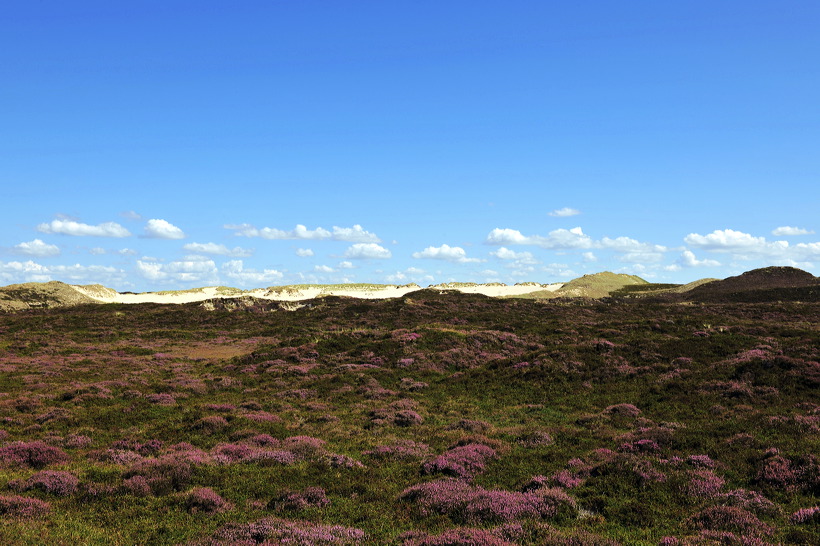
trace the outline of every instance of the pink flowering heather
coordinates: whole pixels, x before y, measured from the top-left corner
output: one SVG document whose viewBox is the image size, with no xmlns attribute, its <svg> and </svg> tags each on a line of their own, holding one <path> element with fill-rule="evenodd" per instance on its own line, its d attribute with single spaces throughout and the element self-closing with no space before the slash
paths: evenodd
<svg viewBox="0 0 820 546">
<path fill-rule="evenodd" d="M 618 448 L 621 451 L 632 453 L 655 453 L 660 451 L 660 446 L 654 440 L 648 439 L 642 439 L 631 442 L 624 443 Z"/>
<path fill-rule="evenodd" d="M 716 498 L 720 500 L 721 504 L 738 507 L 752 512 L 756 514 L 777 515 L 779 512 L 779 507 L 760 493 L 756 491 L 752 491 L 743 489 L 736 489 L 717 495 Z"/>
<path fill-rule="evenodd" d="M 811 456 L 805 457 L 800 460 L 793 461 L 780 455 L 774 455 L 764 460 L 762 466 L 758 472 L 757 477 L 758 481 L 775 489 L 780 489 L 786 491 L 795 491 L 815 485 L 820 481 L 820 466 L 815 458 Z"/>
<path fill-rule="evenodd" d="M 802 524 L 811 522 L 820 523 L 820 506 L 816 506 L 814 507 L 801 509 L 795 512 L 789 517 L 789 521 L 793 523 Z"/>
<path fill-rule="evenodd" d="M 432 474 L 439 473 L 459 478 L 471 478 L 485 470 L 488 461 L 496 457 L 496 451 L 491 447 L 481 444 L 468 444 L 455 447 L 428 462 L 424 463 L 422 469 L 425 474 Z"/>
<path fill-rule="evenodd" d="M 204 487 L 198 487 L 188 492 L 185 498 L 185 505 L 187 510 L 192 513 L 202 512 L 211 514 L 223 512 L 232 509 L 233 505 L 225 500 L 218 494 L 210 488 Z"/>
<path fill-rule="evenodd" d="M 476 486 L 472 486 L 461 480 L 449 479 L 420 484 L 407 489 L 400 495 L 400 500 L 413 503 L 421 516 L 428 516 L 437 514 L 446 515 L 457 523 L 480 524 L 495 522 L 508 522 L 530 517 L 546 518 L 555 516 L 562 506 L 574 507 L 574 500 L 559 490 L 542 490 L 531 492 L 513 492 L 501 490 L 489 490 Z"/>
<path fill-rule="evenodd" d="M 568 470 L 561 470 L 552 475 L 551 482 L 556 485 L 568 489 L 578 487 L 586 482 L 586 477 L 579 473 Z"/>
<path fill-rule="evenodd" d="M 88 455 L 91 458 L 118 465 L 129 465 L 143 459 L 143 456 L 134 451 L 125 449 L 107 449 L 107 450 Z"/>
<path fill-rule="evenodd" d="M 215 533 L 212 541 L 212 545 L 233 544 L 291 544 L 295 546 L 357 545 L 366 543 L 366 534 L 359 529 L 335 525 L 326 525 L 303 521 L 292 521 L 276 518 L 265 518 L 254 522 L 242 524 L 229 524 Z"/>
<path fill-rule="evenodd" d="M 344 468 L 348 469 L 361 468 L 365 468 L 364 464 L 354 458 L 341 454 L 327 454 L 321 460 L 331 468 Z"/>
<path fill-rule="evenodd" d="M 711 471 L 712 470 L 701 469 L 689 472 L 690 479 L 689 483 L 685 486 L 685 493 L 693 497 L 706 498 L 712 498 L 716 496 L 725 484 L 725 480 Z"/>
<path fill-rule="evenodd" d="M 718 531 L 737 532 L 757 537 L 761 535 L 770 535 L 774 532 L 770 526 L 761 521 L 752 513 L 737 507 L 727 506 L 711 506 L 692 516 L 687 520 L 690 526 L 697 530 Z"/>
<path fill-rule="evenodd" d="M 0 465 L 7 466 L 23 466 L 38 469 L 48 466 L 67 462 L 70 458 L 65 452 L 58 448 L 48 445 L 42 441 L 36 440 L 37 441 L 26 442 L 18 441 L 9 443 L 0 448 Z"/>
<path fill-rule="evenodd" d="M 229 413 L 237 409 L 234 404 L 224 403 L 212 403 L 208 404 L 205 404 L 204 409 L 209 411 L 213 411 L 223 413 Z"/>
<path fill-rule="evenodd" d="M 76 434 L 69 434 L 66 438 L 64 443 L 65 447 L 74 448 L 83 448 L 87 447 L 92 444 L 92 439 L 86 435 Z"/>
<path fill-rule="evenodd" d="M 708 455 L 689 455 L 686 460 L 689 464 L 696 468 L 700 468 L 713 469 L 716 465 L 715 461 L 711 459 Z"/>
<path fill-rule="evenodd" d="M 246 444 L 219 444 L 212 448 L 210 454 L 217 464 L 229 464 L 248 460 L 259 448 Z"/>
<path fill-rule="evenodd" d="M 313 459 L 326 453 L 324 447 L 326 443 L 324 440 L 308 436 L 295 436 L 284 439 L 281 444 L 282 448 L 293 453 L 297 458 L 306 460 Z"/>
<path fill-rule="evenodd" d="M 184 490 L 190 483 L 192 472 L 191 464 L 168 455 L 155 459 L 146 459 L 137 463 L 124 473 L 123 477 L 127 479 L 136 476 L 143 476 L 154 494 L 159 495 L 167 494 L 171 492 Z"/>
<path fill-rule="evenodd" d="M 268 465 L 291 465 L 300 461 L 300 457 L 295 454 L 291 451 L 274 449 L 273 450 L 265 449 L 259 449 L 251 454 L 244 462 L 254 463 L 265 466 Z"/>
<path fill-rule="evenodd" d="M 151 495 L 152 491 L 147 479 L 143 476 L 135 475 L 123 481 L 123 490 L 127 493 L 139 497 L 145 497 Z"/>
<path fill-rule="evenodd" d="M 244 440 L 246 443 L 260 447 L 275 447 L 280 445 L 280 441 L 268 434 L 258 434 L 247 438 Z"/>
<path fill-rule="evenodd" d="M 395 413 L 393 420 L 394 424 L 401 427 L 407 427 L 422 424 L 424 421 L 423 417 L 413 410 L 402 410 Z"/>
<path fill-rule="evenodd" d="M 73 474 L 69 472 L 59 471 L 44 470 L 36 473 L 24 482 L 22 490 L 37 490 L 49 494 L 57 496 L 69 496 L 73 494 L 77 491 L 79 482 L 78 478 Z"/>
<path fill-rule="evenodd" d="M 49 503 L 33 498 L 15 495 L 0 496 L 0 517 L 5 517 L 25 519 L 40 517 L 49 513 L 51 508 Z"/>
<path fill-rule="evenodd" d="M 176 405 L 176 399 L 171 394 L 165 393 L 158 393 L 154 394 L 145 395 L 145 399 L 149 401 L 150 403 L 162 406 L 172 406 Z"/>
</svg>

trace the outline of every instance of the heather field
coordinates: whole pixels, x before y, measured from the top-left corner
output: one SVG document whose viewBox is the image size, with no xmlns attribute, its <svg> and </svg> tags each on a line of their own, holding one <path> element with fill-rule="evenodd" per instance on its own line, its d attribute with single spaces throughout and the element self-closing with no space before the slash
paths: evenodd
<svg viewBox="0 0 820 546">
<path fill-rule="evenodd" d="M 199 304 L 88 305 L 0 314 L 0 544 L 395 544 L 400 545 L 819 544 L 820 536 L 820 303 L 669 303 L 645 301 L 515 300 L 424 290 L 397 299 L 373 301 L 326 297 L 290 312 L 260 301 L 238 310 L 208 310 Z"/>
</svg>

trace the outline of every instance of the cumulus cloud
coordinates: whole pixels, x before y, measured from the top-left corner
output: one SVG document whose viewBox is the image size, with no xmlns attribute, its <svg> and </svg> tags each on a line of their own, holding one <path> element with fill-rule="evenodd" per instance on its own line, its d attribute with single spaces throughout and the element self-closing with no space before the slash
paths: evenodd
<svg viewBox="0 0 820 546">
<path fill-rule="evenodd" d="M 776 236 L 796 236 L 812 234 L 814 233 L 814 231 L 796 227 L 786 226 L 776 228 L 771 233 Z"/>
<path fill-rule="evenodd" d="M 146 224 L 145 229 L 145 236 L 149 238 L 170 239 L 181 239 L 185 238 L 184 232 L 176 226 L 162 219 L 149 219 Z"/>
<path fill-rule="evenodd" d="M 335 271 L 332 267 L 325 265 L 318 265 L 314 267 L 315 271 L 323 273 L 332 273 Z"/>
<path fill-rule="evenodd" d="M 502 260 L 512 261 L 518 264 L 527 265 L 532 265 L 540 262 L 529 252 L 516 252 L 506 248 L 507 247 L 501 247 L 496 251 L 489 253 L 491 255 Z"/>
<path fill-rule="evenodd" d="M 283 278 L 283 273 L 274 269 L 268 269 L 258 270 L 249 268 L 245 268 L 242 260 L 233 260 L 223 263 L 221 269 L 223 274 L 233 282 L 240 285 L 247 286 L 258 286 L 275 282 Z"/>
<path fill-rule="evenodd" d="M 121 225 L 114 222 L 107 222 L 96 225 L 91 225 L 71 220 L 61 219 L 56 219 L 48 223 L 42 223 L 37 226 L 37 231 L 49 234 L 59 234 L 77 236 L 113 237 L 120 238 L 131 236 L 131 233 Z"/>
<path fill-rule="evenodd" d="M 557 217 L 568 217 L 578 215 L 580 214 L 580 211 L 576 209 L 568 207 L 565 207 L 560 209 L 555 210 L 549 213 L 550 216 Z"/>
<path fill-rule="evenodd" d="M 355 265 L 351 262 L 347 261 L 343 261 L 339 263 L 337 267 L 340 269 L 353 269 Z"/>
<path fill-rule="evenodd" d="M 296 251 L 296 255 L 300 257 L 310 257 L 314 256 L 314 252 L 312 249 L 306 248 L 298 248 Z"/>
<path fill-rule="evenodd" d="M 35 239 L 28 242 L 24 242 L 14 246 L 12 250 L 17 254 L 22 254 L 39 257 L 48 257 L 60 255 L 60 249 L 55 245 L 46 243 L 40 239 Z"/>
<path fill-rule="evenodd" d="M 684 240 L 688 245 L 707 250 L 720 251 L 734 251 L 764 248 L 767 244 L 765 237 L 755 237 L 750 234 L 730 229 L 724 230 L 716 230 L 705 236 L 700 234 L 692 233 L 686 236 Z"/>
<path fill-rule="evenodd" d="M 718 261 L 709 259 L 698 260 L 695 255 L 691 250 L 684 250 L 677 262 L 675 262 L 684 267 L 714 267 L 722 265 Z"/>
<path fill-rule="evenodd" d="M 385 259 L 392 257 L 391 251 L 375 243 L 357 243 L 350 246 L 344 253 L 343 257 L 349 259 Z"/>
<path fill-rule="evenodd" d="M 526 236 L 517 230 L 506 228 L 495 228 L 488 234 L 485 243 L 492 245 L 527 245 L 536 246 L 547 249 L 581 249 L 590 248 L 594 245 L 592 239 L 584 233 L 580 227 L 569 229 L 557 229 L 549 232 L 547 236 L 536 235 Z"/>
<path fill-rule="evenodd" d="M 712 252 L 731 254 L 734 259 L 743 260 L 762 259 L 769 262 L 788 265 L 795 264 L 801 264 L 805 267 L 810 267 L 812 262 L 820 260 L 820 242 L 791 245 L 786 240 L 768 241 L 763 237 L 756 237 L 747 233 L 728 229 L 714 231 L 708 235 L 690 234 L 683 239 L 690 246 Z"/>
<path fill-rule="evenodd" d="M 638 263 L 657 262 L 662 260 L 667 248 L 661 245 L 656 245 L 649 243 L 644 243 L 628 237 L 618 237 L 614 239 L 605 237 L 595 246 L 600 248 L 613 250 L 621 254 L 615 258 L 621 262 Z"/>
<path fill-rule="evenodd" d="M 125 271 L 114 267 L 93 265 L 87 266 L 78 264 L 72 265 L 54 265 L 46 266 L 30 260 L 23 262 L 16 261 L 10 262 L 0 262 L 0 279 L 4 284 L 22 282 L 44 282 L 55 280 L 72 283 L 101 283 L 110 285 L 123 281 L 126 277 Z"/>
<path fill-rule="evenodd" d="M 591 251 L 589 252 L 584 252 L 582 255 L 583 261 L 589 263 L 597 262 L 598 260 L 597 256 L 592 252 Z"/>
<path fill-rule="evenodd" d="M 455 263 L 477 263 L 483 261 L 476 258 L 468 258 L 464 249 L 460 247 L 451 247 L 446 244 L 444 244 L 439 247 L 428 247 L 422 251 L 413 253 L 413 258 L 422 259 L 430 259 L 443 260 Z"/>
<path fill-rule="evenodd" d="M 234 231 L 235 236 L 254 237 L 275 240 L 329 240 L 360 243 L 378 243 L 382 240 L 374 234 L 365 230 L 362 226 L 357 224 L 352 227 L 343 227 L 333 226 L 331 231 L 321 227 L 311 230 L 304 225 L 298 224 L 291 230 L 283 230 L 269 227 L 257 228 L 250 224 L 225 224 L 225 228 Z"/>
<path fill-rule="evenodd" d="M 184 249 L 193 252 L 205 254 L 235 257 L 248 257 L 253 254 L 253 250 L 239 247 L 235 247 L 231 249 L 224 245 L 210 242 L 206 243 L 188 243 L 183 246 Z"/>
<path fill-rule="evenodd" d="M 188 256 L 181 260 L 166 263 L 144 260 L 137 260 L 136 264 L 137 272 L 147 280 L 156 281 L 170 281 L 186 283 L 218 284 L 218 272 L 214 261 L 204 256 Z"/>
</svg>

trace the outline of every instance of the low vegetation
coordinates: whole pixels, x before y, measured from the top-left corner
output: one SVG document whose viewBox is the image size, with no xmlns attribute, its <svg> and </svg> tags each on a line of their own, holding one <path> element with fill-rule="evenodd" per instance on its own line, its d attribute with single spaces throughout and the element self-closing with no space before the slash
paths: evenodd
<svg viewBox="0 0 820 546">
<path fill-rule="evenodd" d="M 820 542 L 820 303 L 799 301 L 685 303 L 644 298 L 521 300 L 423 290 L 390 301 L 326 297 L 289 312 L 275 305 L 211 311 L 198 304 L 82 305 L 70 308 L 32 309 L 0 317 L 0 544 L 474 544 L 478 545 L 571 544 L 587 545 L 816 544 Z"/>
</svg>

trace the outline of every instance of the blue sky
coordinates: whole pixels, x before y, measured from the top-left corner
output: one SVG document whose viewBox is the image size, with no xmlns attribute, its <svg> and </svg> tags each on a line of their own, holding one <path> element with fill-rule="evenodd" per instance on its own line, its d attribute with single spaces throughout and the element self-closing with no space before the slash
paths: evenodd
<svg viewBox="0 0 820 546">
<path fill-rule="evenodd" d="M 0 19 L 0 284 L 52 280 L 81 284 L 101 283 L 122 291 L 164 290 L 219 284 L 246 288 L 297 283 L 557 282 L 604 270 L 636 274 L 654 282 L 686 282 L 705 277 L 724 277 L 767 265 L 793 265 L 820 275 L 820 11 L 818 2 L 504 1 L 184 1 L 92 2 L 7 2 Z"/>
</svg>

